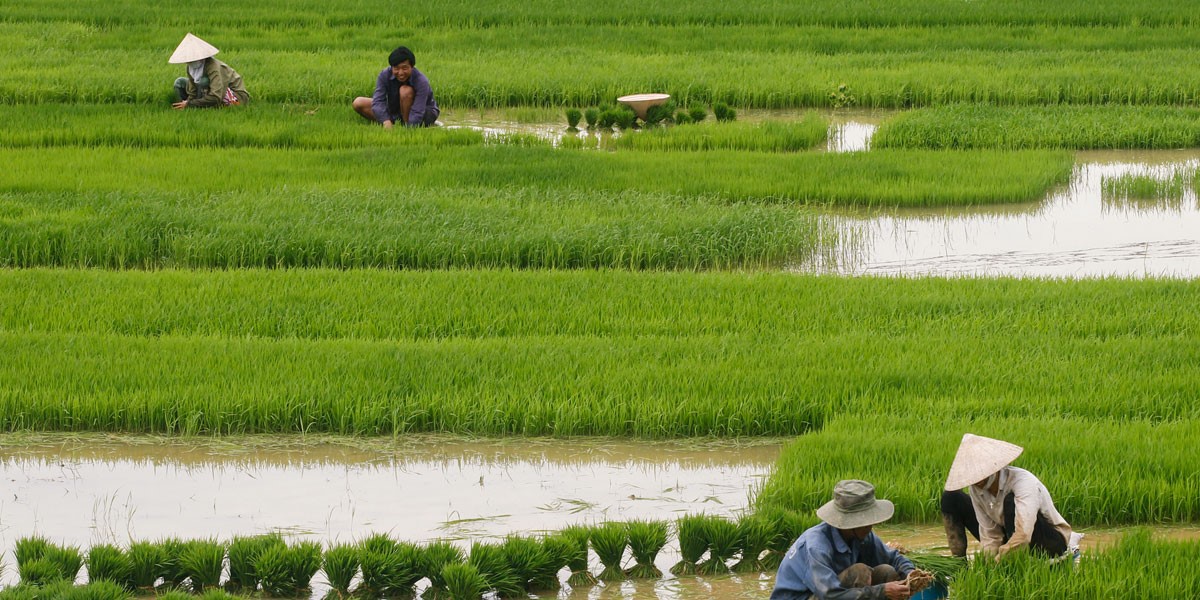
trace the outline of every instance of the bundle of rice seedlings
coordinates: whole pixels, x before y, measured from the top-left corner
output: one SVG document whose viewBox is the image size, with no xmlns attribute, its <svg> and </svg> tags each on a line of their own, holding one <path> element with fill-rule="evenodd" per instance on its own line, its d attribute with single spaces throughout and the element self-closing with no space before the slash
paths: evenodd
<svg viewBox="0 0 1200 600">
<path fill-rule="evenodd" d="M 303 595 L 310 587 L 312 577 L 320 567 L 321 550 L 319 544 L 303 540 L 290 546 L 282 545 L 268 546 L 259 556 L 253 565 L 258 575 L 262 589 L 268 595 L 282 597 L 294 597 Z"/>
<path fill-rule="evenodd" d="M 130 582 L 132 587 L 140 593 L 147 593 L 152 592 L 160 576 L 160 564 L 162 560 L 162 549 L 156 544 L 145 542 L 137 542 L 131 544 L 127 553 L 130 564 Z"/>
<path fill-rule="evenodd" d="M 721 574 L 731 572 L 726 562 L 736 555 L 738 547 L 738 528 L 736 523 L 722 517 L 713 515 L 706 518 L 702 530 L 707 540 L 709 551 L 709 559 L 698 565 L 697 573 L 707 575 Z"/>
<path fill-rule="evenodd" d="M 708 540 L 704 533 L 704 524 L 707 520 L 704 515 L 686 515 L 676 520 L 677 538 L 679 542 L 681 560 L 670 569 L 671 573 L 677 575 L 696 574 L 698 568 L 698 564 L 708 549 Z"/>
<path fill-rule="evenodd" d="M 353 578 L 357 574 L 359 565 L 359 550 L 352 545 L 342 544 L 331 547 L 324 553 L 323 564 L 323 571 L 330 586 L 330 595 L 339 598 L 347 598 L 350 594 L 350 588 Z"/>
<path fill-rule="evenodd" d="M 73 583 L 77 577 L 83 563 L 82 553 L 78 547 L 48 544 L 43 553 L 41 559 L 49 562 L 57 567 L 61 579 Z"/>
<path fill-rule="evenodd" d="M 179 564 L 181 572 L 190 580 L 193 593 L 201 593 L 220 584 L 220 579 L 223 572 L 226 548 L 224 544 L 213 539 L 211 540 L 193 540 L 188 543 L 179 556 Z"/>
<path fill-rule="evenodd" d="M 637 119 L 636 113 L 632 110 L 627 107 L 615 110 L 615 125 L 622 130 L 626 130 L 633 127 Z"/>
<path fill-rule="evenodd" d="M 713 104 L 713 113 L 717 121 L 726 122 L 735 120 L 736 116 L 736 111 L 727 105 L 719 102 Z"/>
<path fill-rule="evenodd" d="M 666 544 L 668 539 L 668 527 L 665 521 L 642 521 L 634 520 L 627 523 L 628 538 L 630 550 L 636 564 L 625 572 L 630 578 L 640 579 L 658 578 L 662 576 L 662 572 L 654 563 L 659 553 Z"/>
<path fill-rule="evenodd" d="M 569 129 L 573 130 L 577 130 L 577 126 L 582 118 L 583 114 L 578 108 L 568 108 L 565 113 Z"/>
<path fill-rule="evenodd" d="M 163 580 L 163 586 L 170 588 L 181 588 L 187 577 L 181 566 L 181 558 L 188 544 L 177 538 L 165 538 L 157 543 L 160 550 L 159 575 Z"/>
<path fill-rule="evenodd" d="M 50 544 L 45 538 L 34 536 L 17 539 L 15 545 L 14 554 L 18 567 L 28 562 L 42 558 L 46 550 Z"/>
<path fill-rule="evenodd" d="M 423 595 L 431 598 L 436 597 L 447 590 L 445 581 L 442 577 L 443 570 L 447 565 L 460 564 L 464 563 L 465 559 L 461 550 L 449 542 L 437 541 L 428 544 L 422 550 L 420 557 L 419 570 L 422 576 L 430 580 L 431 586 Z"/>
<path fill-rule="evenodd" d="M 773 524 L 770 519 L 759 515 L 744 515 L 737 521 L 738 535 L 738 553 L 741 559 L 731 568 L 735 572 L 761 572 L 766 570 L 760 558 L 770 545 L 776 534 Z"/>
<path fill-rule="evenodd" d="M 134 589 L 132 578 L 133 566 L 129 556 L 119 548 L 111 545 L 101 544 L 90 547 L 86 559 L 89 582 L 109 581 L 127 589 Z"/>
<path fill-rule="evenodd" d="M 29 559 L 17 566 L 21 585 L 42 586 L 63 581 L 62 575 L 58 566 L 50 560 L 43 558 Z"/>
<path fill-rule="evenodd" d="M 38 597 L 43 599 L 66 600 L 126 600 L 132 597 L 129 591 L 117 583 L 105 580 L 91 582 L 84 586 L 64 588 L 60 594 L 46 589 Z"/>
<path fill-rule="evenodd" d="M 362 576 L 362 581 L 356 592 L 367 597 L 387 597 L 411 595 L 416 582 L 422 578 L 420 571 L 421 551 L 417 546 L 407 543 L 397 542 L 382 534 L 377 534 L 360 543 L 359 559 Z"/>
<path fill-rule="evenodd" d="M 474 565 L 461 563 L 452 563 L 444 566 L 439 578 L 445 583 L 446 588 L 445 592 L 450 600 L 479 600 L 487 591 L 489 586 L 487 581 Z"/>
<path fill-rule="evenodd" d="M 769 509 L 759 514 L 768 519 L 774 532 L 766 553 L 760 560 L 764 569 L 769 570 L 777 569 L 792 543 L 807 529 L 816 523 L 816 517 L 782 509 Z"/>
<path fill-rule="evenodd" d="M 591 538 L 592 546 L 604 567 L 598 578 L 604 581 L 618 581 L 624 579 L 625 575 L 621 565 L 625 549 L 628 543 L 628 532 L 624 523 L 614 522 L 609 522 L 593 528 Z"/>
<path fill-rule="evenodd" d="M 487 582 L 488 588 L 501 598 L 511 598 L 520 597 L 525 595 L 523 583 L 516 575 L 510 565 L 504 549 L 498 545 L 476 542 L 472 546 L 467 564 L 474 566 Z"/>
<path fill-rule="evenodd" d="M 594 129 L 599 124 L 600 116 L 600 110 L 594 107 L 592 107 L 585 110 L 583 115 L 588 129 Z"/>
<path fill-rule="evenodd" d="M 932 581 L 947 587 L 951 579 L 967 566 L 967 559 L 963 557 L 946 556 L 930 552 L 912 552 L 904 554 L 917 568 L 929 573 L 932 577 Z"/>
<path fill-rule="evenodd" d="M 600 112 L 598 122 L 598 127 L 602 129 L 610 129 L 616 124 L 619 112 L 614 108 L 609 107 Z"/>
<path fill-rule="evenodd" d="M 285 545 L 282 537 L 276 533 L 256 536 L 238 536 L 233 538 L 228 547 L 229 573 L 230 573 L 227 589 L 236 592 L 255 592 L 258 588 L 260 579 L 253 565 L 258 558 L 267 548 Z"/>
<path fill-rule="evenodd" d="M 567 583 L 573 588 L 594 585 L 597 581 L 596 577 L 588 571 L 588 545 L 590 534 L 590 528 L 579 525 L 573 525 L 562 530 L 561 535 L 573 545 L 572 553 L 568 556 L 567 565 L 571 572 Z"/>
<path fill-rule="evenodd" d="M 696 123 L 703 122 L 707 116 L 707 112 L 704 106 L 700 104 L 692 104 L 688 110 L 688 116 L 691 122 Z"/>
<path fill-rule="evenodd" d="M 566 568 L 573 559 L 577 558 L 578 550 L 577 544 L 562 534 L 558 533 L 544 537 L 541 541 L 544 559 L 539 563 L 535 576 L 530 580 L 529 587 L 531 591 L 544 591 L 561 589 L 561 582 L 559 578 L 559 572 Z"/>
<path fill-rule="evenodd" d="M 556 574 L 547 578 L 547 572 L 556 573 L 557 569 L 552 566 L 554 561 L 547 553 L 542 543 L 533 538 L 512 535 L 506 538 L 501 548 L 508 565 L 524 590 L 528 592 L 541 588 L 557 588 L 557 582 Z"/>
<path fill-rule="evenodd" d="M 678 110 L 673 118 L 675 124 L 679 125 L 691 123 L 691 118 L 688 112 L 683 110 Z"/>
</svg>

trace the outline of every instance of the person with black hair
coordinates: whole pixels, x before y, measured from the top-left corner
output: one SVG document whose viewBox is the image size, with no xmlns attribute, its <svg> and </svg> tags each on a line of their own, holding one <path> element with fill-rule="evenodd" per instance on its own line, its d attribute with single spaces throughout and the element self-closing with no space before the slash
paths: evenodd
<svg viewBox="0 0 1200 600">
<path fill-rule="evenodd" d="M 415 68 L 416 60 L 411 50 L 401 45 L 389 55 L 389 65 L 379 73 L 373 97 L 357 97 L 353 102 L 353 109 L 366 119 L 381 123 L 386 130 L 397 123 L 410 127 L 434 126 L 440 114 L 428 77 Z"/>
</svg>

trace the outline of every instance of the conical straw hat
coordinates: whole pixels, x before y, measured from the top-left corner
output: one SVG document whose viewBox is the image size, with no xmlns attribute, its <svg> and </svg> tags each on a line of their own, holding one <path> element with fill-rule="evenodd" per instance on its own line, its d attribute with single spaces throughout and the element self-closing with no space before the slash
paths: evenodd
<svg viewBox="0 0 1200 600">
<path fill-rule="evenodd" d="M 174 64 L 178 64 L 187 63 L 211 57 L 218 53 L 218 49 L 189 32 L 177 47 L 167 62 Z"/>
<path fill-rule="evenodd" d="M 1010 443 L 967 433 L 963 437 L 951 467 L 945 486 L 948 491 L 958 490 L 983 480 L 1009 464 L 1022 453 L 1023 448 Z"/>
</svg>

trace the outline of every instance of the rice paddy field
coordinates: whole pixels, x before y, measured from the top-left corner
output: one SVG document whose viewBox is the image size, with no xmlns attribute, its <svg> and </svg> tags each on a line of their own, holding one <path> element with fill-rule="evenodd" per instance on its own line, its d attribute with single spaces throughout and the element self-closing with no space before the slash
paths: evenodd
<svg viewBox="0 0 1200 600">
<path fill-rule="evenodd" d="M 402 7 L 376 0 L 148 3 L 131 0 L 14 0 L 0 8 L 0 459 L 14 497 L 0 499 L 0 598 L 441 597 L 768 598 L 781 555 L 842 478 L 869 479 L 898 509 L 883 534 L 914 542 L 917 560 L 949 578 L 950 598 L 1165 596 L 1200 589 L 1194 567 L 1200 527 L 1200 219 L 1200 20 L 1191 6 L 1165 0 L 748 2 L 445 2 Z M 1068 522 L 1094 539 L 1074 566 L 1021 555 L 999 564 L 947 562 L 936 502 L 959 440 L 967 431 L 1023 445 L 1018 463 L 1043 479 Z M 386 131 L 353 114 L 351 99 L 369 94 L 391 48 L 412 47 L 442 109 L 439 128 Z M 244 78 L 252 101 L 234 109 L 171 111 L 172 83 L 185 69 L 165 61 L 186 32 L 205 38 Z M 636 127 L 615 98 L 636 92 L 669 92 L 675 105 Z"/>
</svg>

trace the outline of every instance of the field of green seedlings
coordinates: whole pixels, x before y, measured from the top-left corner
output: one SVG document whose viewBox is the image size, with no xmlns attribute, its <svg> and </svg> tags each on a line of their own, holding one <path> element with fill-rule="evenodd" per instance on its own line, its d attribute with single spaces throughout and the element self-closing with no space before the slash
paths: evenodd
<svg viewBox="0 0 1200 600">
<path fill-rule="evenodd" d="M 898 523 L 936 523 L 938 493 L 963 432 L 1002 438 L 1027 448 L 1017 464 L 1038 473 L 1074 526 L 1200 523 L 1200 283 L 1191 280 L 887 279 L 796 275 L 837 248 L 839 213 L 1037 203 L 1072 180 L 1076 150 L 1200 147 L 1200 17 L 1188 4 L 1165 0 L 716 2 L 454 1 L 402 6 L 377 0 L 217 0 L 191 7 L 129 0 L 14 0 L 0 15 L 0 431 L 387 436 L 436 431 L 470 436 L 795 437 L 741 519 L 685 514 L 674 520 L 614 522 L 463 548 L 442 541 L 418 545 L 384 535 L 328 546 L 273 536 L 62 547 L 53 540 L 22 538 L 12 554 L 21 585 L 0 590 L 0 598 L 125 598 L 132 591 L 214 600 L 236 593 L 305 598 L 316 576 L 327 580 L 333 598 L 412 595 L 418 580 L 446 599 L 554 591 L 565 568 L 573 586 L 664 576 L 653 560 L 667 547 L 678 548 L 677 576 L 770 571 L 840 478 L 865 478 L 896 504 Z M 955 598 L 1159 596 L 1196 587 L 1196 543 L 1162 542 L 1140 532 L 1072 567 L 1029 560 L 965 568 L 953 581 Z M 449 125 L 479 113 L 479 126 L 385 131 L 354 115 L 349 102 L 370 92 L 389 51 L 401 43 L 414 49 Z M 215 45 L 244 78 L 253 101 L 234 110 L 172 112 L 171 82 L 185 70 L 165 60 L 189 30 Z M 1134 174 L 1103 181 L 1106 208 L 1171 207 L 1195 195 L 1195 168 L 1168 178 Z M 894 108 L 864 152 L 826 152 L 833 109 Z M 653 90 L 677 102 L 662 126 L 626 127 L 614 98 Z M 553 114 L 557 136 L 489 130 L 484 110 Z M 747 109 L 800 109 L 787 119 L 730 120 Z M 91 584 L 72 588 L 84 566 Z"/>
</svg>

